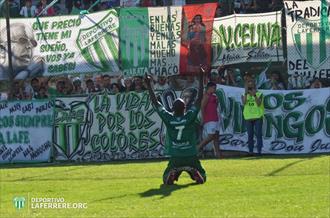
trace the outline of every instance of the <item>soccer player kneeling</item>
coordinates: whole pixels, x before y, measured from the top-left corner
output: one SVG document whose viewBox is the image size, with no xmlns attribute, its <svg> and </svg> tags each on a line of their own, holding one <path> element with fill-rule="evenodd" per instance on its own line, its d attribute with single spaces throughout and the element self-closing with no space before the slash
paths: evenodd
<svg viewBox="0 0 330 218">
<path fill-rule="evenodd" d="M 164 184 L 171 185 L 177 180 L 183 171 L 187 171 L 191 178 L 199 184 L 203 184 L 206 180 L 206 174 L 197 156 L 197 144 L 196 119 L 200 108 L 203 92 L 203 75 L 204 70 L 202 67 L 199 77 L 199 87 L 198 96 L 194 106 L 186 111 L 186 103 L 180 98 L 175 100 L 172 107 L 173 113 L 171 113 L 164 108 L 157 100 L 154 92 L 151 87 L 151 78 L 146 74 L 145 79 L 151 100 L 158 114 L 166 126 L 166 134 L 165 141 L 166 153 L 171 157 L 163 175 L 163 180 Z"/>
</svg>

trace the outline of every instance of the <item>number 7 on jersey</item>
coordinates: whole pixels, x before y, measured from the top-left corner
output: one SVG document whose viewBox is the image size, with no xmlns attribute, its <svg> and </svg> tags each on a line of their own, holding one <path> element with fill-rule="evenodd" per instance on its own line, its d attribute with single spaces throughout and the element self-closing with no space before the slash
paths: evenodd
<svg viewBox="0 0 330 218">
<path fill-rule="evenodd" d="M 176 126 L 175 129 L 178 130 L 177 140 L 181 140 L 182 136 L 183 129 L 186 127 L 183 125 L 180 126 Z"/>
</svg>

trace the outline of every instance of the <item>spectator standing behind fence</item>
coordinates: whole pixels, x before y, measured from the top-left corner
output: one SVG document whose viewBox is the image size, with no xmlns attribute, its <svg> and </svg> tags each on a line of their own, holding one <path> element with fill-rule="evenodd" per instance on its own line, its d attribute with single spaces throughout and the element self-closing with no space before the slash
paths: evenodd
<svg viewBox="0 0 330 218">
<path fill-rule="evenodd" d="M 22 90 L 24 90 L 23 83 L 24 85 L 23 81 L 14 81 L 12 90 L 11 91 L 9 95 L 9 99 L 12 100 L 21 100 L 25 99 L 24 91 Z"/>
<path fill-rule="evenodd" d="M 235 69 L 229 68 L 227 70 L 227 74 L 225 78 L 225 84 L 229 86 L 240 87 L 244 87 L 244 83 L 242 79 L 240 69 L 236 68 Z"/>
<path fill-rule="evenodd" d="M 111 86 L 111 92 L 109 93 L 113 94 L 117 94 L 120 93 L 120 85 L 119 87 L 118 83 L 112 83 Z"/>
<path fill-rule="evenodd" d="M 70 14 L 73 15 L 79 15 L 82 10 L 83 10 L 82 8 L 81 1 L 77 0 L 78 1 L 74 1 L 73 6 L 71 9 L 71 10 Z"/>
<path fill-rule="evenodd" d="M 56 89 L 54 90 L 50 88 L 49 88 L 48 92 L 53 96 L 62 96 L 66 94 L 65 91 L 65 80 L 63 79 L 59 79 L 56 83 Z"/>
<path fill-rule="evenodd" d="M 46 10 L 44 10 L 47 6 L 47 0 L 41 0 L 38 5 L 37 10 L 37 15 L 42 16 L 55 16 L 55 10 L 52 6 L 50 7 Z"/>
<path fill-rule="evenodd" d="M 244 96 L 242 94 L 243 111 L 243 115 L 247 129 L 248 135 L 248 141 L 249 155 L 253 155 L 254 141 L 254 135 L 256 130 L 257 144 L 257 149 L 258 155 L 261 155 L 263 145 L 262 136 L 262 127 L 264 111 L 263 100 L 263 94 L 256 89 L 256 85 L 254 80 L 248 80 L 246 83 Z"/>
<path fill-rule="evenodd" d="M 98 92 L 98 90 L 95 86 L 94 81 L 92 79 L 88 79 L 87 81 L 86 79 L 86 89 L 85 93 L 88 94 L 94 93 Z"/>
<path fill-rule="evenodd" d="M 132 79 L 127 77 L 128 78 L 123 79 L 123 78 L 120 79 L 120 83 L 119 83 L 121 87 L 120 90 L 122 92 L 129 92 L 134 90 L 133 83 Z"/>
<path fill-rule="evenodd" d="M 97 90 L 99 91 L 103 90 L 102 75 L 96 75 L 94 78 L 95 83 L 94 83 Z"/>
<path fill-rule="evenodd" d="M 79 77 L 75 77 L 75 79 L 74 77 L 72 81 L 73 87 L 72 94 L 76 94 L 75 95 L 79 94 L 83 94 L 84 92 L 83 88 L 82 87 L 81 79 Z"/>
<path fill-rule="evenodd" d="M 30 85 L 27 85 L 26 88 L 26 92 L 28 92 L 32 99 L 36 98 L 36 97 L 38 94 L 40 87 L 40 82 L 38 78 L 35 77 L 31 79 Z"/>
<path fill-rule="evenodd" d="M 36 13 L 37 13 L 37 9 L 36 6 L 32 5 L 32 0 L 26 0 L 25 2 L 25 6 L 22 7 L 20 11 L 20 15 L 27 18 L 35 17 Z"/>
<path fill-rule="evenodd" d="M 268 89 L 277 90 L 284 90 L 285 88 L 284 84 L 280 81 L 280 73 L 277 71 L 273 71 L 270 76 L 270 80 L 267 82 L 270 84 L 266 85 L 267 90 Z"/>
<path fill-rule="evenodd" d="M 18 17 L 20 16 L 19 11 L 20 13 L 19 6 L 14 0 L 8 0 L 9 6 L 9 16 L 12 18 Z M 2 18 L 6 17 L 6 5 L 5 0 L 0 6 L 0 17 Z"/>
<path fill-rule="evenodd" d="M 146 90 L 146 89 L 143 84 L 143 77 L 139 76 L 135 76 L 133 80 L 133 83 L 134 91 L 138 92 L 142 92 Z"/>
<path fill-rule="evenodd" d="M 75 0 L 65 0 L 65 6 L 67 10 L 68 15 L 69 14 L 72 14 L 73 5 L 73 1 Z"/>
<path fill-rule="evenodd" d="M 218 111 L 218 106 L 219 104 L 218 99 L 215 93 L 216 91 L 216 84 L 212 82 L 208 82 L 206 89 L 206 92 L 204 93 L 201 105 L 202 120 L 203 126 L 203 136 L 206 136 L 205 137 L 200 143 L 198 147 L 200 149 L 201 149 L 210 142 L 213 141 L 214 149 L 214 153 L 215 157 L 220 158 L 221 155 L 219 145 L 219 135 L 220 127 Z"/>
<path fill-rule="evenodd" d="M 322 88 L 323 86 L 322 82 L 317 78 L 313 80 L 311 84 L 310 88 L 314 89 L 315 88 Z"/>
<path fill-rule="evenodd" d="M 154 86 L 154 90 L 158 91 L 162 91 L 170 88 L 167 82 L 167 77 L 163 76 L 158 76 L 157 81 Z"/>
<path fill-rule="evenodd" d="M 219 73 L 216 71 L 211 71 L 209 77 L 209 82 L 212 82 L 216 84 L 221 84 L 220 77 Z"/>
<path fill-rule="evenodd" d="M 106 89 L 107 91 L 111 91 L 111 80 L 110 76 L 106 74 L 107 75 L 103 75 L 102 78 L 102 83 L 103 89 Z"/>
<path fill-rule="evenodd" d="M 37 99 L 44 99 L 48 98 L 47 88 L 45 86 L 41 86 L 38 93 L 35 97 Z"/>
</svg>

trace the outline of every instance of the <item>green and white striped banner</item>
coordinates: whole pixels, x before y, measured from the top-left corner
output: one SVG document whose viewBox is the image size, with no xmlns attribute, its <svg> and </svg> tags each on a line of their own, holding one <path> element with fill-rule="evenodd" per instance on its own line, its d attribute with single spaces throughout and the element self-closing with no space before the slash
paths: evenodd
<svg viewBox="0 0 330 218">
<path fill-rule="evenodd" d="M 103 18 L 95 25 L 85 29 L 80 29 L 77 41 L 77 44 L 80 50 L 82 55 L 87 62 L 94 66 L 98 69 L 102 71 L 119 72 L 118 61 L 118 51 L 119 47 L 118 32 L 119 24 L 117 15 L 116 11 L 112 10 Z"/>
<path fill-rule="evenodd" d="M 155 8 L 122 8 L 120 11 L 120 16 L 119 20 L 120 26 L 120 35 L 121 61 L 124 75 L 143 75 L 147 72 L 154 75 L 173 75 L 179 73 L 180 50 L 181 34 L 181 27 L 182 7 L 159 7 Z"/>
<path fill-rule="evenodd" d="M 302 2 L 296 1 L 285 1 L 287 33 L 287 45 L 288 71 L 289 77 L 302 77 L 308 84 L 312 79 L 317 78 L 330 79 L 330 38 L 329 19 L 328 15 L 330 10 L 329 5 L 330 1 L 323 0 L 321 1 L 306 1 Z"/>
</svg>

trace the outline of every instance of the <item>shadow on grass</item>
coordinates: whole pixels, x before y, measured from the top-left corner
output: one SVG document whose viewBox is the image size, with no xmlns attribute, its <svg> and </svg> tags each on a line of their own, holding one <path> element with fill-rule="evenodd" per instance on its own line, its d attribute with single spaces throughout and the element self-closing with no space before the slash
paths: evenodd
<svg viewBox="0 0 330 218">
<path fill-rule="evenodd" d="M 160 199 L 170 196 L 172 192 L 189 187 L 190 186 L 199 185 L 196 183 L 188 183 L 190 184 L 185 184 L 181 185 L 177 184 L 171 185 L 167 185 L 161 184 L 159 188 L 151 189 L 148 190 L 139 194 L 140 196 L 145 198 L 147 197 L 160 196 Z"/>
<path fill-rule="evenodd" d="M 285 165 L 284 166 L 277 169 L 273 171 L 266 175 L 267 176 L 274 176 L 278 173 L 285 170 L 286 169 L 301 162 L 303 162 L 307 160 L 305 159 L 301 160 L 298 160 Z"/>
<path fill-rule="evenodd" d="M 144 198 L 156 196 L 160 196 L 160 199 L 166 198 L 166 197 L 170 196 L 172 192 L 189 187 L 190 186 L 199 185 L 196 183 L 190 183 L 186 184 L 182 184 L 167 185 L 161 184 L 159 187 L 159 188 L 150 189 L 144 192 L 138 194 L 139 196 Z M 99 202 L 110 201 L 111 200 L 125 198 L 129 196 L 135 195 L 137 194 L 122 194 L 124 195 L 113 196 L 95 200 L 88 203 L 94 203 Z"/>
</svg>

